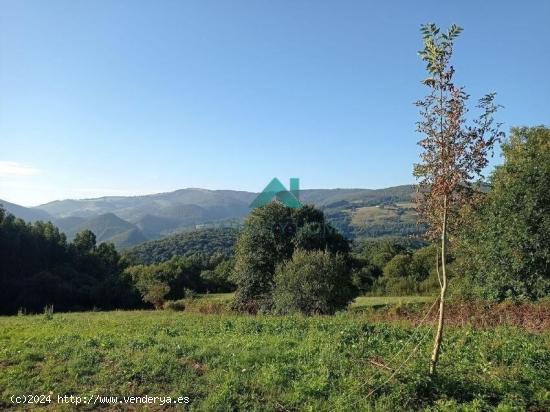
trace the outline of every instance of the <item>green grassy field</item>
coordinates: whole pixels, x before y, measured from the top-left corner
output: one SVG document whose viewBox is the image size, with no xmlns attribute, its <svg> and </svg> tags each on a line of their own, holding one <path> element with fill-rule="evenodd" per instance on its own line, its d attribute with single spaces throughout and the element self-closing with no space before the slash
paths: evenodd
<svg viewBox="0 0 550 412">
<path fill-rule="evenodd" d="M 426 296 L 361 296 L 353 300 L 355 301 L 351 304 L 351 308 L 371 307 L 384 306 L 389 305 L 402 304 L 419 303 L 432 302 L 436 297 Z M 214 294 L 210 294 L 198 295 L 197 298 L 202 299 L 206 299 L 218 302 L 230 302 L 235 293 L 216 293 Z"/>
<path fill-rule="evenodd" d="M 10 402 L 10 395 L 37 394 L 92 396 L 188 396 L 191 403 L 178 409 L 205 411 L 303 411 L 394 410 L 485 410 L 495 408 L 502 410 L 547 410 L 550 404 L 550 333 L 533 334 L 516 328 L 499 327 L 486 330 L 466 328 L 450 328 L 445 338 L 438 377 L 430 379 L 426 373 L 431 342 L 431 329 L 372 323 L 366 315 L 345 314 L 329 317 L 289 317 L 193 314 L 169 311 L 121 311 L 5 317 L 0 318 L 0 409 L 22 409 Z M 73 410 L 74 406 L 53 403 L 42 408 L 53 410 Z M 149 405 L 149 410 L 172 410 L 173 406 Z M 121 410 L 122 406 L 103 404 L 103 410 Z M 371 361 L 395 369 L 395 373 L 383 367 L 375 366 Z M 79 410 L 93 409 L 92 405 L 79 405 Z M 129 410 L 143 410 L 142 406 L 134 406 Z M 373 297 L 361 301 L 372 302 Z"/>
<path fill-rule="evenodd" d="M 361 296 L 354 300 L 354 301 L 351 305 L 352 308 L 372 307 L 386 306 L 389 305 L 395 305 L 415 303 L 420 303 L 433 302 L 437 297 L 425 296 Z"/>
</svg>

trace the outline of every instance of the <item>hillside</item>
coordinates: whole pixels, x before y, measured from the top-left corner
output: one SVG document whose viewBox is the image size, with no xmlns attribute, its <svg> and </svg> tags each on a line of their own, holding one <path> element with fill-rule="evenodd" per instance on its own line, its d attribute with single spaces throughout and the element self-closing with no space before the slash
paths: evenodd
<svg viewBox="0 0 550 412">
<path fill-rule="evenodd" d="M 149 240 L 138 227 L 124 220 L 112 213 L 106 213 L 87 219 L 82 217 L 74 216 L 67 217 L 53 220 L 53 223 L 57 226 L 67 235 L 68 239 L 73 239 L 76 234 L 82 230 L 87 229 L 93 231 L 98 242 L 112 242 L 119 248 L 123 248 L 137 244 Z"/>
<path fill-rule="evenodd" d="M 80 230 L 89 229 L 96 234 L 98 241 L 110 241 L 120 248 L 126 248 L 150 240 L 156 240 L 173 234 L 194 230 L 205 226 L 218 227 L 239 225 L 249 212 L 249 205 L 258 193 L 227 190 L 211 190 L 191 188 L 167 193 L 126 197 L 120 196 L 78 200 L 71 199 L 52 202 L 32 208 L 26 208 L 6 202 L 6 209 L 11 213 L 26 220 L 50 220 L 71 238 Z M 414 194 L 414 187 L 409 185 L 380 189 L 316 189 L 299 191 L 302 203 L 312 204 L 324 211 L 328 221 L 350 239 L 368 238 L 386 236 L 417 236 L 423 229 L 416 224 L 416 213 L 411 204 Z"/>
<path fill-rule="evenodd" d="M 405 185 L 375 190 L 357 189 L 347 190 L 337 189 L 328 193 L 322 190 L 306 191 L 312 193 L 304 193 L 304 201 L 312 199 L 314 204 L 323 210 L 329 222 L 348 238 L 353 239 L 372 238 L 390 236 L 417 237 L 425 230 L 417 224 L 417 215 L 413 203 L 415 192 L 414 185 Z"/>
<path fill-rule="evenodd" d="M 0 199 L 0 206 L 3 206 L 4 209 L 11 214 L 26 221 L 31 222 L 41 220 L 49 220 L 51 217 L 46 211 L 35 208 L 29 208 L 25 207 Z"/>
<path fill-rule="evenodd" d="M 199 253 L 204 253 L 209 255 L 218 254 L 229 256 L 233 254 L 238 231 L 233 228 L 209 228 L 176 234 L 162 239 L 146 242 L 129 249 L 125 252 L 125 256 L 132 262 L 138 264 L 146 264 L 157 263 L 168 260 L 172 257 L 176 255 L 184 256 L 188 254 Z"/>
</svg>

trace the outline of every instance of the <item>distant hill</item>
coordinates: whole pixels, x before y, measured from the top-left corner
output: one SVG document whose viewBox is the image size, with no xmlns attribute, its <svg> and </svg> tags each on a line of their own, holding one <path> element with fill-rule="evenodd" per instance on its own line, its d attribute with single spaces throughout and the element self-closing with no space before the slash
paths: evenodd
<svg viewBox="0 0 550 412">
<path fill-rule="evenodd" d="M 98 242 L 112 242 L 119 248 L 124 248 L 147 241 L 149 238 L 136 226 L 120 218 L 112 213 L 107 213 L 89 218 L 85 218 L 76 216 L 54 219 L 53 223 L 71 239 L 81 230 L 88 229 L 95 233 Z"/>
<path fill-rule="evenodd" d="M 176 234 L 162 239 L 146 242 L 125 251 L 125 256 L 132 262 L 138 264 L 148 264 L 161 262 L 167 260 L 176 255 L 184 256 L 189 254 L 200 253 L 204 253 L 208 255 L 217 254 L 221 254 L 227 256 L 233 255 L 238 231 L 233 228 L 209 228 Z"/>
<path fill-rule="evenodd" d="M 29 208 L 25 207 L 5 201 L 0 199 L 0 203 L 6 211 L 19 218 L 31 222 L 41 220 L 46 221 L 52 218 L 46 211 L 34 208 Z"/>
<path fill-rule="evenodd" d="M 6 202 L 6 209 L 15 215 L 26 220 L 50 220 L 71 238 L 81 229 L 93 230 L 99 241 L 110 241 L 120 248 L 125 248 L 150 240 L 158 239 L 180 232 L 186 232 L 206 226 L 211 227 L 228 226 L 228 223 L 241 223 L 249 212 L 249 205 L 258 194 L 250 192 L 226 190 L 211 190 L 192 188 L 157 194 L 126 197 L 120 196 L 78 200 L 71 199 L 52 202 L 32 208 L 25 208 Z M 411 184 L 381 189 L 317 189 L 300 191 L 300 199 L 303 203 L 312 204 L 323 210 L 329 222 L 350 239 L 386 236 L 415 236 L 423 230 L 416 223 L 416 213 L 411 204 L 414 196 L 414 188 Z"/>
<path fill-rule="evenodd" d="M 411 184 L 374 190 L 364 189 L 345 189 L 305 191 L 304 200 L 308 203 L 313 203 L 324 211 L 328 221 L 349 239 L 375 238 L 388 236 L 413 237 L 420 235 L 425 229 L 417 224 L 417 214 L 413 203 L 416 189 Z M 310 198 L 313 202 L 307 202 Z"/>
</svg>

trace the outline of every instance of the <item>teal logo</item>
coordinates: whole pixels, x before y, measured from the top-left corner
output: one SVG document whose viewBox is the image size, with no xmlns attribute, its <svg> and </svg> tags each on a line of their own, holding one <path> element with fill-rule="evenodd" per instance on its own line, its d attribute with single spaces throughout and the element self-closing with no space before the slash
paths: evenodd
<svg viewBox="0 0 550 412">
<path fill-rule="evenodd" d="M 299 200 L 299 178 L 290 178 L 290 190 L 287 190 L 283 184 L 276 178 L 273 178 L 270 182 L 264 189 L 255 199 L 250 205 L 251 208 L 257 208 L 269 204 L 274 199 L 276 199 L 288 207 L 293 208 L 298 208 L 302 206 L 301 202 Z"/>
</svg>

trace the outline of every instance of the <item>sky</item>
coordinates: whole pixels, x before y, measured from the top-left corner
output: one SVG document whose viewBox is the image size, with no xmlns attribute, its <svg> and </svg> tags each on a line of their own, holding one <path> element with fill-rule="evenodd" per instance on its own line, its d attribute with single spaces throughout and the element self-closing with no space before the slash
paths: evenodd
<svg viewBox="0 0 550 412">
<path fill-rule="evenodd" d="M 59 199 L 155 193 L 190 187 L 260 191 L 274 176 L 286 183 L 291 176 L 300 178 L 301 188 L 378 188 L 415 182 L 411 172 L 419 153 L 415 123 L 419 118 L 414 102 L 427 92 L 419 82 L 426 76 L 417 52 L 422 46 L 419 26 L 432 21 L 445 28 L 454 22 L 465 28 L 455 47 L 456 82 L 465 86 L 473 102 L 487 92 L 497 91 L 497 101 L 505 107 L 496 115 L 506 131 L 512 126 L 549 124 L 550 107 L 550 1 L 418 1 L 182 0 L 93 0 L 0 0 L 0 199 L 28 206 Z M 502 161 L 497 154 L 490 165 Z"/>
</svg>

